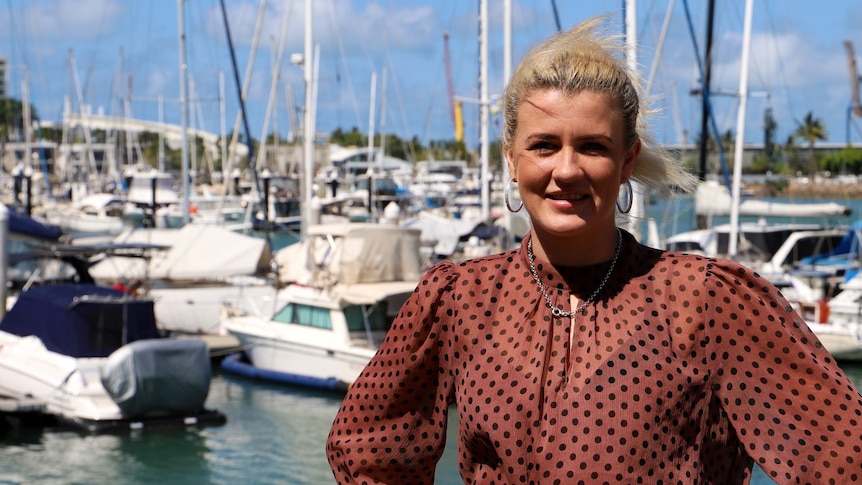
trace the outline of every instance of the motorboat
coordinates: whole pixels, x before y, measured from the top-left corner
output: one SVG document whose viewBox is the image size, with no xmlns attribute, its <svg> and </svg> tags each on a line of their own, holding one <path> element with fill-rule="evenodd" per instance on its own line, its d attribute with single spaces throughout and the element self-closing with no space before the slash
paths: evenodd
<svg viewBox="0 0 862 485">
<path fill-rule="evenodd" d="M 823 312 L 824 317 L 806 321 L 809 327 L 825 347 L 836 360 L 844 362 L 862 362 L 862 323 L 838 316 L 829 316 L 828 312 Z"/>
<path fill-rule="evenodd" d="M 208 346 L 201 340 L 160 338 L 155 322 L 152 299 L 129 296 L 118 290 L 86 283 L 37 286 L 21 293 L 0 323 L 0 393 L 3 409 L 37 414 L 86 432 L 121 432 L 169 426 L 218 425 L 227 422 L 224 413 L 204 407 L 211 380 L 211 367 Z"/>
<path fill-rule="evenodd" d="M 71 204 L 52 203 L 45 206 L 42 211 L 48 224 L 55 225 L 69 234 L 106 235 L 117 235 L 125 228 L 131 226 L 141 226 L 144 216 L 143 212 L 127 201 L 125 197 L 109 193 L 93 193 Z"/>
<path fill-rule="evenodd" d="M 280 275 L 283 286 L 268 304 L 262 303 L 258 312 L 230 306 L 223 307 L 222 327 L 239 340 L 243 353 L 229 356 L 222 361 L 222 369 L 250 377 L 290 384 L 342 391 L 350 386 L 373 356 L 397 312 L 418 284 L 422 268 L 420 252 L 420 230 L 391 225 L 367 223 L 346 223 L 342 224 L 310 226 L 306 235 L 301 241 L 279 251 L 275 258 L 283 270 Z"/>
</svg>

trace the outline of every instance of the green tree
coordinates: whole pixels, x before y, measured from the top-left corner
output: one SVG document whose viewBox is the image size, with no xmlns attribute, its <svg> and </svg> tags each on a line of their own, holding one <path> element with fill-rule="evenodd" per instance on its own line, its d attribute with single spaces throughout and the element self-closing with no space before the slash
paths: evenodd
<svg viewBox="0 0 862 485">
<path fill-rule="evenodd" d="M 0 139 L 8 141 L 13 139 L 13 137 L 23 139 L 24 127 L 24 105 L 20 100 L 13 98 L 2 98 L 0 101 Z M 30 106 L 30 119 L 38 119 L 38 115 L 34 107 Z"/>
<path fill-rule="evenodd" d="M 330 142 L 342 146 L 367 146 L 368 140 L 366 134 L 359 132 L 358 128 L 355 126 L 348 132 L 344 132 L 341 128 L 337 128 L 330 136 Z"/>
<path fill-rule="evenodd" d="M 815 118 L 812 112 L 808 112 L 802 122 L 797 124 L 797 128 L 793 135 L 797 138 L 803 140 L 808 143 L 808 154 L 809 176 L 813 178 L 816 174 L 818 168 L 815 156 L 814 147 L 815 143 L 820 140 L 827 140 L 827 135 L 822 122 L 819 118 Z"/>
<path fill-rule="evenodd" d="M 851 173 L 856 174 L 862 173 L 862 149 L 848 147 L 838 152 L 826 156 L 821 162 L 823 168 L 830 171 L 834 174 L 838 173 L 843 174 Z"/>
<path fill-rule="evenodd" d="M 766 157 L 773 159 L 775 148 L 774 136 L 775 138 L 775 132 L 777 128 L 777 123 L 773 115 L 772 108 L 767 108 L 764 113 L 764 149 Z"/>
</svg>

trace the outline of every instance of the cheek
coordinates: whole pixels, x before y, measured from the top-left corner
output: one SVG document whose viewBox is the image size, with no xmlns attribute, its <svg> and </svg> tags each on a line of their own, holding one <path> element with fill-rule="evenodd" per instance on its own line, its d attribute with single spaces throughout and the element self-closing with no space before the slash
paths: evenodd
<svg viewBox="0 0 862 485">
<path fill-rule="evenodd" d="M 518 167 L 519 172 L 529 176 L 533 176 L 549 174 L 553 170 L 554 162 L 552 159 L 528 156 L 521 155 L 517 160 L 516 167 Z"/>
</svg>

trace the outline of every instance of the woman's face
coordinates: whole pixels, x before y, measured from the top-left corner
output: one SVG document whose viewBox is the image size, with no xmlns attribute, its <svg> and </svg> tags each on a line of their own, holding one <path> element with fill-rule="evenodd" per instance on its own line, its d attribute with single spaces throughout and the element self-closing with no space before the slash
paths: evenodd
<svg viewBox="0 0 862 485">
<path fill-rule="evenodd" d="M 531 218 L 534 230 L 549 236 L 579 236 L 613 227 L 615 206 L 620 184 L 631 175 L 635 160 L 640 150 L 640 142 L 627 148 L 620 110 L 616 101 L 606 95 L 584 90 L 570 95 L 558 90 L 539 90 L 526 98 L 517 111 L 517 128 L 510 147 L 506 152 L 511 174 L 518 184 L 520 195 Z"/>
</svg>

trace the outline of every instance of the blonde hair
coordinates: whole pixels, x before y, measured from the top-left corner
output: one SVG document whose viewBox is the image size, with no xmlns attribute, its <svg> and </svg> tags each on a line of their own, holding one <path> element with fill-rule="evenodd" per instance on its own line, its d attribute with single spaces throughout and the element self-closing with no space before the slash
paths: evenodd
<svg viewBox="0 0 862 485">
<path fill-rule="evenodd" d="M 620 36 L 599 32 L 599 26 L 608 16 L 602 16 L 587 20 L 568 30 L 557 34 L 532 49 L 522 60 L 514 72 L 504 94 L 504 124 L 502 138 L 503 148 L 510 148 L 517 128 L 517 111 L 524 100 L 538 90 L 558 90 L 572 94 L 582 91 L 589 91 L 605 94 L 618 101 L 621 111 L 628 148 L 640 139 L 642 147 L 631 178 L 649 187 L 661 189 L 674 185 L 685 190 L 691 190 L 697 179 L 682 167 L 681 163 L 649 135 L 645 118 L 650 111 L 642 99 L 641 79 L 638 73 L 629 71 L 624 60 L 625 50 Z"/>
</svg>

